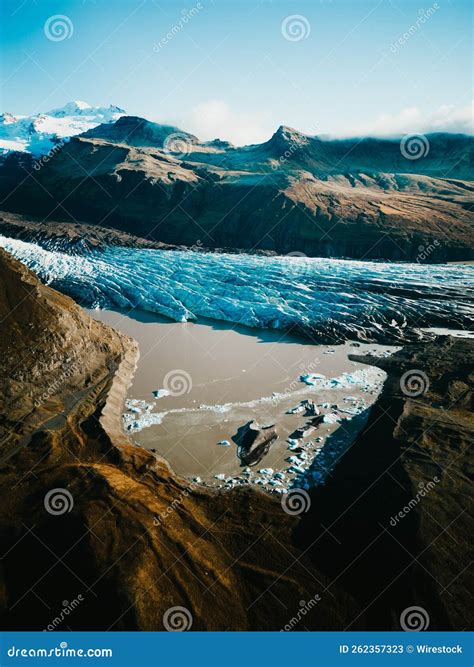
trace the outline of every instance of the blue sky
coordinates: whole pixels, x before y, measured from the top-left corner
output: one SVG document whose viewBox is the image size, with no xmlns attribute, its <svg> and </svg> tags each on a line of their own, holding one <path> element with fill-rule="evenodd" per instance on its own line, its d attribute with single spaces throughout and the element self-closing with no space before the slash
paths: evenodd
<svg viewBox="0 0 474 667">
<path fill-rule="evenodd" d="M 28 115 L 60 106 L 73 99 L 84 100 L 94 105 L 118 104 L 129 112 L 160 122 L 171 122 L 206 139 L 218 136 L 240 143 L 265 140 L 282 123 L 311 134 L 324 133 L 339 135 L 400 133 L 437 129 L 466 130 L 472 99 L 472 19 L 468 0 L 414 0 L 186 0 L 2 0 L 2 111 Z M 47 37 L 46 21 L 56 15 L 66 16 L 68 37 L 56 41 Z"/>
</svg>

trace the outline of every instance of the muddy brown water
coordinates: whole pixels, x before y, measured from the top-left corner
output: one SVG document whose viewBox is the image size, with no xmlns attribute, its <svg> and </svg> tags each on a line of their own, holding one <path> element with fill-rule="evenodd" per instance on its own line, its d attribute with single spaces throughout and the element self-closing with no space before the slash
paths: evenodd
<svg viewBox="0 0 474 667">
<path fill-rule="evenodd" d="M 307 417 L 286 413 L 303 399 L 311 399 L 320 405 L 328 404 L 321 411 L 337 414 L 341 422 L 333 424 L 325 423 L 301 443 L 308 456 L 308 463 L 323 450 L 328 439 L 341 428 L 347 435 L 347 445 L 364 423 L 362 419 L 354 419 L 345 409 L 355 404 L 348 397 L 362 400 L 367 408 L 376 399 L 385 375 L 378 369 L 370 368 L 369 372 L 376 384 L 369 387 L 354 386 L 343 388 L 317 389 L 300 381 L 300 376 L 306 373 L 318 373 L 330 378 L 370 367 L 348 359 L 349 354 L 382 353 L 396 349 L 373 344 L 325 346 L 309 344 L 306 340 L 274 331 L 255 330 L 209 321 L 178 323 L 141 311 L 126 312 L 95 310 L 89 312 L 91 316 L 134 338 L 139 344 L 140 358 L 127 398 L 154 403 L 152 413 L 161 413 L 161 422 L 130 434 L 133 440 L 141 446 L 154 450 L 168 460 L 175 473 L 192 478 L 199 477 L 203 483 L 223 485 L 226 481 L 216 480 L 215 475 L 225 475 L 231 485 L 230 477 L 245 480 L 233 437 L 241 426 L 253 418 L 262 425 L 276 424 L 279 438 L 271 447 L 269 452 L 247 477 L 253 482 L 263 479 L 258 470 L 266 468 L 284 472 L 287 482 L 295 476 L 288 472 L 290 465 L 287 438 L 307 421 Z M 156 399 L 151 392 L 162 389 L 170 386 L 173 394 Z M 229 441 L 229 446 L 219 445 L 220 441 Z M 262 485 L 267 487 L 268 475 Z"/>
</svg>

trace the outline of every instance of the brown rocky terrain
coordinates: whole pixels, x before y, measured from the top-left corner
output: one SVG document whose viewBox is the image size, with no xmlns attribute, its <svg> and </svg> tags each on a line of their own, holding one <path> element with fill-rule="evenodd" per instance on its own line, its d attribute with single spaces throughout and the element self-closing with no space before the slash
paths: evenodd
<svg viewBox="0 0 474 667">
<path fill-rule="evenodd" d="M 303 252 L 307 255 L 374 259 L 414 260 L 422 247 L 431 246 L 429 262 L 472 259 L 473 140 L 465 135 L 429 134 L 429 153 L 415 160 L 402 156 L 399 141 L 370 139 L 332 140 L 306 136 L 282 125 L 267 143 L 237 148 L 221 141 L 201 143 L 194 136 L 182 132 L 180 142 L 168 148 L 166 141 L 170 129 L 139 118 L 123 117 L 114 123 L 100 126 L 68 142 L 43 164 L 24 156 L 9 156 L 0 170 L 0 191 L 5 209 L 59 220 L 80 221 L 109 226 L 150 240 L 175 245 L 200 245 L 210 248 L 230 247 L 250 250 L 259 249 L 282 253 Z"/>
<path fill-rule="evenodd" d="M 72 222 L 66 223 L 55 220 L 39 221 L 21 215 L 0 211 L 0 234 L 27 242 L 38 243 L 56 250 L 68 253 L 85 252 L 92 250 L 100 250 L 106 247 L 115 246 L 141 248 L 173 249 L 177 247 L 142 238 L 111 228 Z"/>
<path fill-rule="evenodd" d="M 395 625 L 402 611 L 410 606 L 421 606 L 429 616 L 431 630 L 457 630 L 472 629 L 474 622 L 469 596 L 472 589 L 472 483 L 474 468 L 472 445 L 474 433 L 473 394 L 474 344 L 472 340 L 445 337 L 422 347 L 407 347 L 394 356 L 374 362 L 389 374 L 382 392 L 372 411 L 367 426 L 336 468 L 329 484 L 312 495 L 311 509 L 297 529 L 297 543 L 311 553 L 315 563 L 354 596 L 361 606 L 361 616 L 370 627 L 380 630 Z M 354 359 L 374 364 L 372 358 L 353 355 Z M 352 622 L 347 629 L 356 629 Z"/>
<path fill-rule="evenodd" d="M 68 600 L 84 599 L 59 627 L 63 629 L 163 629 L 166 610 L 182 605 L 193 615 L 193 629 L 282 629 L 307 601 L 321 597 L 294 629 L 399 629 L 399 611 L 416 603 L 428 610 L 432 629 L 461 629 L 472 626 L 468 588 L 469 482 L 473 467 L 468 445 L 472 438 L 472 341 L 451 338 L 402 350 L 393 357 L 377 361 L 390 375 L 363 433 L 337 467 L 329 484 L 311 495 L 311 509 L 301 517 L 286 515 L 277 498 L 254 490 L 211 491 L 175 476 L 163 459 L 132 444 L 122 432 L 119 421 L 123 400 L 138 354 L 134 341 L 89 318 L 72 300 L 39 283 L 33 273 L 0 250 L 0 318 L 2 322 L 0 430 L 1 446 L 0 485 L 3 501 L 0 510 L 0 603 L 2 628 L 41 629 L 52 623 Z M 400 376 L 410 369 L 422 369 L 429 379 L 429 391 L 411 399 L 400 391 Z M 393 529 L 389 521 L 435 477 L 440 479 Z M 62 494 L 63 507 L 47 499 L 54 489 Z"/>
<path fill-rule="evenodd" d="M 56 219 L 40 220 L 31 217 L 0 210 L 0 235 L 32 243 L 36 243 L 47 249 L 70 254 L 79 254 L 94 250 L 99 251 L 112 246 L 140 248 L 148 248 L 172 250 L 185 250 L 189 247 L 162 243 L 138 236 L 116 229 L 95 224 L 68 222 L 63 222 Z M 199 244 L 191 247 L 195 252 L 212 252 L 203 246 Z M 254 250 L 249 253 L 268 256 L 276 254 L 270 251 Z M 238 253 L 239 249 L 229 248 L 220 248 L 215 251 Z"/>
<path fill-rule="evenodd" d="M 291 531 L 297 521 L 286 514 L 272 497 L 253 491 L 219 493 L 196 487 L 173 474 L 164 460 L 132 444 L 121 432 L 120 419 L 125 390 L 138 354 L 135 342 L 92 320 L 70 299 L 40 284 L 31 272 L 1 250 L 0 255 L 0 317 L 2 321 L 0 430 L 1 450 L 0 485 L 3 499 L 0 515 L 1 554 L 0 585 L 1 628 L 44 629 L 59 615 L 65 601 L 84 599 L 61 629 L 162 629 L 165 610 L 182 605 L 192 613 L 194 629 L 281 629 L 300 608 L 300 601 L 315 597 L 323 583 L 329 583 L 291 543 Z M 350 596 L 339 590 L 337 601 L 330 596 L 311 608 L 304 621 L 305 627 L 335 629 L 355 616 L 358 608 Z M 45 497 L 53 489 L 67 490 L 71 498 L 70 511 L 56 516 L 46 510 Z"/>
</svg>

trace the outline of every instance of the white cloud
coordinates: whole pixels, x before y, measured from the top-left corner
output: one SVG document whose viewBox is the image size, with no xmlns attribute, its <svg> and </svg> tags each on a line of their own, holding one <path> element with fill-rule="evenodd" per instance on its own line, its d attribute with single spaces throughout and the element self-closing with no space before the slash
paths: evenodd
<svg viewBox="0 0 474 667">
<path fill-rule="evenodd" d="M 236 145 L 243 145 L 263 142 L 269 139 L 279 125 L 273 122 L 266 113 L 262 112 L 251 113 L 247 112 L 237 112 L 232 110 L 224 100 L 214 99 L 202 103 L 193 108 L 189 113 L 183 116 L 180 125 L 185 130 L 191 132 L 202 140 L 211 140 L 217 138 L 230 141 Z"/>
<path fill-rule="evenodd" d="M 373 121 L 357 126 L 344 132 L 341 136 L 387 136 L 411 133 L 424 133 L 441 131 L 473 134 L 474 102 L 465 107 L 459 108 L 452 105 L 444 105 L 427 115 L 422 113 L 417 107 L 406 108 L 395 114 L 381 114 Z"/>
<path fill-rule="evenodd" d="M 213 99 L 201 103 L 169 121 L 184 130 L 193 133 L 200 139 L 205 141 L 217 138 L 230 141 L 236 145 L 245 145 L 267 141 L 281 124 L 286 124 L 285 119 L 277 118 L 273 114 L 261 111 L 251 112 L 236 112 L 224 100 Z M 444 105 L 428 114 L 423 113 L 417 106 L 406 108 L 396 113 L 383 113 L 372 119 L 360 124 L 346 122 L 342 131 L 332 127 L 319 126 L 317 133 L 331 137 L 382 136 L 399 136 L 412 133 L 449 132 L 473 133 L 474 102 L 464 107 L 457 107 L 453 105 Z M 305 132 L 305 128 L 294 126 L 298 130 Z"/>
</svg>

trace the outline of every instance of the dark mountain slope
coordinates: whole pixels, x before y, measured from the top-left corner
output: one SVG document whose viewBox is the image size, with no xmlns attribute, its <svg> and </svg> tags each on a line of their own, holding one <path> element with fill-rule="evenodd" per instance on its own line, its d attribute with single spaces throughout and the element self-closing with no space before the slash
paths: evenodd
<svg viewBox="0 0 474 667">
<path fill-rule="evenodd" d="M 473 391 L 474 341 L 444 337 L 423 347 L 407 347 L 388 358 L 375 361 L 388 375 L 382 393 L 372 411 L 366 427 L 341 461 L 327 485 L 312 494 L 311 510 L 304 517 L 297 531 L 297 541 L 301 547 L 309 547 L 315 566 L 338 580 L 359 602 L 371 627 L 382 630 L 393 622 L 396 628 L 403 610 L 415 606 L 423 607 L 428 618 L 430 630 L 472 629 L 474 621 L 469 595 L 473 583 L 471 534 L 473 529 L 472 486 L 474 467 L 472 441 L 474 436 Z M 374 364 L 370 358 L 353 355 L 354 359 Z M 354 630 L 356 625 L 350 624 L 347 629 Z"/>
<path fill-rule="evenodd" d="M 415 160 L 404 157 L 397 140 L 329 140 L 306 136 L 283 126 L 264 144 L 237 148 L 220 141 L 203 143 L 183 132 L 179 141 L 163 147 L 176 128 L 161 126 L 133 117 L 122 117 L 115 123 L 100 126 L 71 141 L 44 164 L 19 166 L 11 156 L 0 170 L 0 191 L 5 209 L 47 218 L 103 224 L 155 241 L 190 245 L 198 242 L 208 248 L 227 247 L 272 250 L 280 253 L 297 252 L 314 255 L 375 259 L 416 260 L 421 255 L 430 262 L 472 258 L 473 219 L 472 206 L 472 138 L 462 135 L 428 134 L 429 149 L 425 156 Z"/>
<path fill-rule="evenodd" d="M 82 136 L 86 137 L 103 139 L 113 143 L 124 143 L 130 146 L 151 147 L 163 148 L 167 138 L 175 134 L 179 134 L 180 138 L 190 143 L 198 143 L 198 139 L 194 135 L 184 132 L 173 126 L 162 125 L 148 121 L 142 118 L 133 116 L 123 116 L 114 123 L 104 123 L 84 133 Z"/>
</svg>

